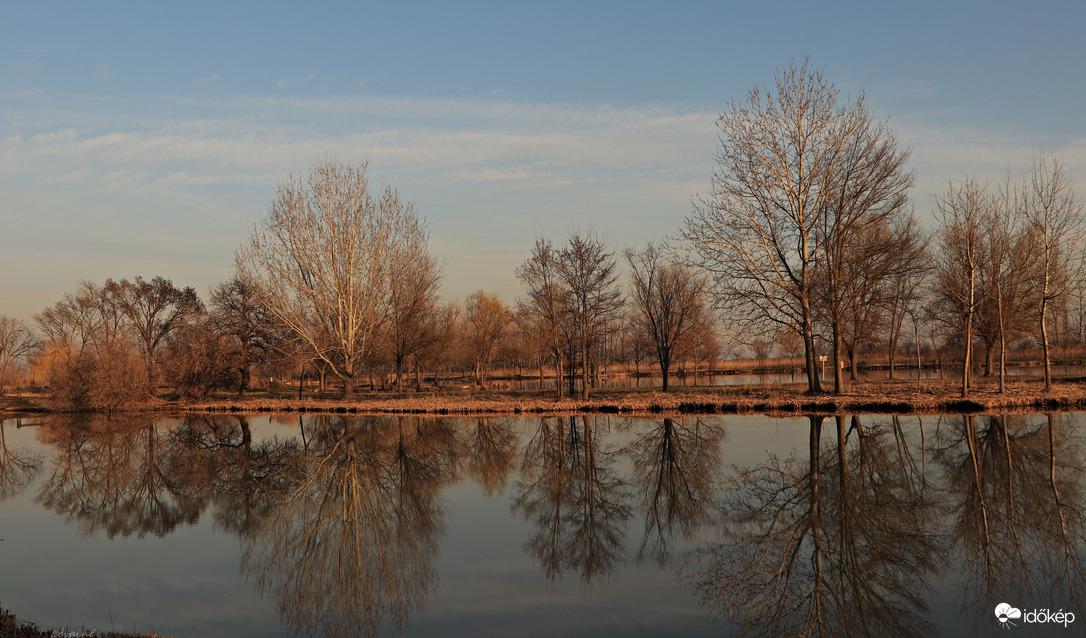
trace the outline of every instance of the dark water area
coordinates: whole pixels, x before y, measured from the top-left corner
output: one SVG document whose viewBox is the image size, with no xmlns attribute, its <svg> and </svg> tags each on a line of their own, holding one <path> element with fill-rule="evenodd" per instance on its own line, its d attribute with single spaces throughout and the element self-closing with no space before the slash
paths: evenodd
<svg viewBox="0 0 1086 638">
<path fill-rule="evenodd" d="M 692 417 L 637 419 L 600 416 L 466 418 L 242 415 L 173 418 L 39 417 L 5 420 L 0 428 L 0 606 L 45 628 L 154 631 L 177 636 L 743 636 L 751 635 L 902 636 L 1086 636 L 1086 413 L 996 416 Z"/>
</svg>

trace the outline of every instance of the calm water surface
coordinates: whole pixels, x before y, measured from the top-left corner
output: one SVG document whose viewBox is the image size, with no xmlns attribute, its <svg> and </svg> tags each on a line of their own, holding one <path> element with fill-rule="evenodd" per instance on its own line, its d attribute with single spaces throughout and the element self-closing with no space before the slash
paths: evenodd
<svg viewBox="0 0 1086 638">
<path fill-rule="evenodd" d="M 220 416 L 167 419 L 85 417 L 8 419 L 0 429 L 0 606 L 45 627 L 156 631 L 177 636 L 414 635 L 490 636 L 969 635 L 1086 635 L 1086 414 L 1004 416 L 725 417 L 632 419 L 614 417 L 480 418 Z M 1033 610 L 1074 613 L 1071 624 L 1025 622 Z M 1027 614 L 1002 625 L 993 611 L 1003 601 Z"/>
</svg>

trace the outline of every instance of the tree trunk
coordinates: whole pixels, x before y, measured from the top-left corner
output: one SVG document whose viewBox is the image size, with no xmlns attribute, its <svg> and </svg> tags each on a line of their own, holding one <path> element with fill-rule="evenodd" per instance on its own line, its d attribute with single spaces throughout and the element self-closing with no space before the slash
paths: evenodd
<svg viewBox="0 0 1086 638">
<path fill-rule="evenodd" d="M 857 344 L 855 340 L 853 340 L 851 346 L 848 346 L 847 353 L 850 364 L 850 379 L 855 382 L 859 377 L 858 367 Z"/>
<path fill-rule="evenodd" d="M 804 343 L 807 373 L 808 379 L 808 394 L 820 394 L 823 392 L 818 372 L 814 343 L 813 330 L 809 316 L 805 316 L 803 320 L 802 331 L 802 335 Z"/>
<path fill-rule="evenodd" d="M 1006 361 L 1006 355 L 1005 351 L 1006 345 L 1006 340 L 1001 326 L 1000 334 L 999 373 L 999 393 L 1005 393 Z"/>
<path fill-rule="evenodd" d="M 1043 357 L 1045 389 L 1045 393 L 1051 390 L 1051 375 L 1050 358 L 1049 343 L 1047 325 L 1047 299 L 1042 298 L 1040 314 L 1040 322 Z"/>
<path fill-rule="evenodd" d="M 589 396 L 590 370 L 590 364 L 588 356 L 588 347 L 587 342 L 582 340 L 582 353 L 582 399 L 587 400 Z"/>
<path fill-rule="evenodd" d="M 972 363 L 972 313 L 967 316 L 965 332 L 965 344 L 963 366 L 962 376 L 961 395 L 962 399 L 968 397 L 969 392 Z"/>
<path fill-rule="evenodd" d="M 833 343 L 832 352 L 834 375 L 834 394 L 841 395 L 844 390 L 844 383 L 843 372 L 841 364 L 843 351 L 843 340 L 837 325 L 832 327 L 833 337 Z M 854 356 L 851 361 L 854 366 L 855 362 Z"/>
<path fill-rule="evenodd" d="M 556 391 L 557 399 L 560 400 L 563 398 L 564 368 L 561 355 L 556 351 L 555 357 L 556 377 Z"/>
<path fill-rule="evenodd" d="M 344 390 L 342 398 L 345 400 L 353 399 L 355 395 L 355 380 L 353 375 L 342 375 L 341 377 L 344 386 Z"/>
</svg>

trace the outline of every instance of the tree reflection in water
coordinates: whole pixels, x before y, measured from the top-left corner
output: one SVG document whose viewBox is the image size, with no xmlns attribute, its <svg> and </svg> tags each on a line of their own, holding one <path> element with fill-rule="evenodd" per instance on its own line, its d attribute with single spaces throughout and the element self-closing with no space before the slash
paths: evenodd
<svg viewBox="0 0 1086 638">
<path fill-rule="evenodd" d="M 468 430 L 465 443 L 466 449 L 466 469 L 468 474 L 478 482 L 488 497 L 500 493 L 504 490 L 509 477 L 516 465 L 517 451 L 517 437 L 509 420 L 505 419 L 477 418 L 472 425 L 464 424 Z"/>
<path fill-rule="evenodd" d="M 305 475 L 305 456 L 297 440 L 274 437 L 254 444 L 248 416 L 206 415 L 187 418 L 172 433 L 169 467 L 190 501 L 215 503 L 214 516 L 217 525 L 226 531 L 244 536 L 254 534 L 274 507 L 296 488 Z"/>
<path fill-rule="evenodd" d="M 703 419 L 663 418 L 638 437 L 627 450 L 633 461 L 634 479 L 640 510 L 644 515 L 644 531 L 638 554 L 638 560 L 651 559 L 662 567 L 670 561 L 670 542 L 678 530 L 680 538 L 688 540 L 698 527 L 709 522 L 715 509 L 716 494 L 721 478 L 721 445 L 727 435 L 723 423 L 706 423 Z"/>
<path fill-rule="evenodd" d="M 907 449 L 899 444 L 898 424 L 865 429 L 854 416 L 850 428 L 845 417 L 837 417 L 837 444 L 824 450 L 820 439 L 825 417 L 811 416 L 808 461 L 770 457 L 766 467 L 740 469 L 724 500 L 724 538 L 703 550 L 695 558 L 699 568 L 694 575 L 695 586 L 705 606 L 735 622 L 745 635 L 910 636 L 933 633 L 924 600 L 938 547 L 925 479 Z"/>
<path fill-rule="evenodd" d="M 587 416 L 544 417 L 522 452 L 521 477 L 514 489 L 513 508 L 534 524 L 536 531 L 525 548 L 542 566 L 548 579 L 555 579 L 567 570 L 576 570 L 585 584 L 607 577 L 623 552 L 623 530 L 631 514 L 627 484 L 614 469 L 616 451 L 601 448 L 594 430 L 600 425 L 596 418 Z"/>
<path fill-rule="evenodd" d="M 1082 557 L 1086 547 L 1082 486 L 1084 469 L 1084 449 L 1077 429 L 1065 422 L 1065 415 L 1041 415 L 955 416 L 942 419 L 935 458 L 946 472 L 948 482 L 945 509 L 950 521 L 955 558 L 962 564 L 964 575 L 960 598 L 963 614 L 985 619 L 996 604 L 1009 600 L 1021 608 L 1078 609 L 1081 605 L 1081 591 L 1085 583 Z"/>
<path fill-rule="evenodd" d="M 383 621 L 402 629 L 412 614 L 422 606 L 437 580 L 433 565 L 443 527 L 444 513 L 437 500 L 437 492 L 453 478 L 458 445 L 454 430 L 441 421 L 429 421 L 423 426 L 418 419 L 350 418 L 321 417 L 312 423 L 308 476 L 273 511 L 261 529 L 248 542 L 243 559 L 243 571 L 254 577 L 262 591 L 275 596 L 282 619 L 293 634 L 340 636 L 376 635 Z"/>
<path fill-rule="evenodd" d="M 720 456 L 727 432 L 724 419 L 669 418 L 629 422 L 632 440 L 622 449 L 607 443 L 611 421 L 601 416 L 546 417 L 534 422 L 505 418 L 464 419 L 301 417 L 291 435 L 255 437 L 247 416 L 214 415 L 155 421 L 145 417 L 44 417 L 38 431 L 48 450 L 41 458 L 8 448 L 9 422 L 0 429 L 0 501 L 38 481 L 37 502 L 82 526 L 88 534 L 103 530 L 108 536 L 163 535 L 198 518 L 209 505 L 217 527 L 244 539 L 243 571 L 273 600 L 289 633 L 363 636 L 406 625 L 436 587 L 435 562 L 446 519 L 439 493 L 462 476 L 472 477 L 488 496 L 504 493 L 519 462 L 519 475 L 510 488 L 512 509 L 532 525 L 525 550 L 550 580 L 575 573 L 586 586 L 604 580 L 626 556 L 625 533 L 636 508 L 645 521 L 636 560 L 673 568 L 675 547 L 702 544 L 684 567 L 705 607 L 732 620 L 745 635 L 923 635 L 933 631 L 925 601 L 937 577 L 934 562 L 951 566 L 944 578 L 958 593 L 962 614 L 989 630 L 995 603 L 1010 602 L 1021 608 L 1080 610 L 1086 572 L 1086 517 L 1083 502 L 1086 455 L 1079 415 L 944 416 L 934 437 L 905 430 L 897 417 L 807 417 L 806 454 L 769 458 L 726 475 Z"/>
<path fill-rule="evenodd" d="M 53 473 L 39 492 L 38 500 L 43 506 L 71 519 L 78 520 L 87 536 L 103 527 L 108 537 L 138 535 L 165 536 L 182 523 L 191 524 L 197 520 L 203 507 L 200 502 L 186 497 L 177 478 L 166 467 L 169 460 L 168 429 L 156 425 L 152 417 L 137 415 L 118 417 L 77 417 L 51 420 L 42 426 L 43 440 L 56 449 Z"/>
<path fill-rule="evenodd" d="M 17 495 L 30 484 L 41 469 L 43 462 L 41 455 L 25 450 L 14 450 L 9 447 L 6 437 L 5 430 L 10 427 L 17 427 L 17 419 L 0 421 L 0 502 Z"/>
</svg>

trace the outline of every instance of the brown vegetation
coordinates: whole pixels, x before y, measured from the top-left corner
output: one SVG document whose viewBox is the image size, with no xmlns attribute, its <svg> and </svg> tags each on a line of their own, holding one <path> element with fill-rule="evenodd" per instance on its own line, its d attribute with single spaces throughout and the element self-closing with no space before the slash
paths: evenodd
<svg viewBox="0 0 1086 638">
<path fill-rule="evenodd" d="M 55 636 L 95 636 L 103 638 L 169 638 L 156 633 L 120 632 L 115 631 L 99 632 L 95 630 L 53 629 L 40 629 L 34 623 L 19 619 L 9 611 L 0 609 L 0 635 L 4 638 L 51 638 Z"/>
<path fill-rule="evenodd" d="M 1050 393 L 1044 393 L 1043 380 L 1011 380 L 1002 394 L 994 381 L 977 382 L 969 400 L 961 399 L 953 380 L 925 381 L 919 393 L 914 381 L 887 381 L 856 383 L 844 394 L 832 396 L 810 396 L 801 385 L 768 385 L 680 388 L 666 394 L 655 390 L 600 389 L 588 400 L 573 398 L 554 399 L 536 391 L 526 392 L 465 391 L 458 393 L 389 395 L 360 395 L 351 400 L 308 400 L 257 398 L 241 401 L 205 401 L 176 407 L 186 411 L 205 412 L 332 412 L 400 414 L 549 414 L 594 413 L 650 414 L 659 413 L 800 413 L 804 414 L 871 413 L 956 413 L 1035 410 L 1086 409 L 1086 383 L 1078 381 L 1061 383 Z"/>
</svg>

